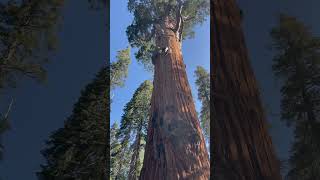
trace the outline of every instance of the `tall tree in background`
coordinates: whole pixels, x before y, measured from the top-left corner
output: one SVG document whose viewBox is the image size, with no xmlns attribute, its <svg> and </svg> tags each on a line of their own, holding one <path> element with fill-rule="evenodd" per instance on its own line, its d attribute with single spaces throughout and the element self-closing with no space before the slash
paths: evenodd
<svg viewBox="0 0 320 180">
<path fill-rule="evenodd" d="M 210 76 L 208 72 L 202 67 L 201 66 L 197 66 L 197 69 L 195 70 L 196 82 L 195 82 L 198 88 L 198 99 L 201 101 L 202 105 L 200 114 L 200 118 L 201 126 L 203 130 L 205 136 L 208 142 L 210 139 Z"/>
<path fill-rule="evenodd" d="M 62 2 L 61 0 L 33 0 L 19 1 L 12 0 L 4 2 L 0 2 L 0 82 L 0 94 L 5 89 L 9 87 L 15 87 L 20 77 L 28 77 L 43 82 L 45 79 L 46 71 L 43 65 L 47 62 L 48 54 L 56 47 L 56 27 L 59 19 Z M 7 113 L 1 117 L 0 124 L 0 132 L 1 136 L 4 132 L 8 131 L 10 126 L 8 114 L 12 105 L 12 101 Z M 0 152 L 2 157 L 4 148 L 1 143 Z"/>
<path fill-rule="evenodd" d="M 126 108 L 130 113 L 124 118 L 130 121 L 129 127 L 131 127 L 131 132 L 135 132 L 131 135 L 135 135 L 134 141 L 132 145 L 132 155 L 131 159 L 128 180 L 135 180 L 139 177 L 142 166 L 142 162 L 140 157 L 142 152 L 144 152 L 145 145 L 147 134 L 147 126 L 149 118 L 151 97 L 153 87 L 152 82 L 148 81 L 143 82 L 134 94 L 133 97 Z M 124 128 L 122 125 L 120 129 Z M 128 128 L 128 123 L 127 126 Z"/>
<path fill-rule="evenodd" d="M 104 67 L 97 75 L 93 82 L 89 84 L 81 94 L 81 96 L 75 106 L 72 114 L 65 122 L 64 127 L 59 129 L 52 134 L 46 143 L 47 147 L 42 152 L 47 161 L 47 165 L 42 165 L 42 170 L 38 175 L 39 179 L 74 179 L 85 180 L 106 179 L 107 175 L 106 162 L 107 130 L 107 123 L 106 119 L 108 108 L 107 96 L 109 92 L 109 88 L 107 84 L 107 71 Z"/>
<path fill-rule="evenodd" d="M 254 74 L 250 64 L 243 34 L 241 24 L 241 14 L 235 0 L 216 0 L 212 2 L 211 13 L 211 28 L 214 32 L 211 36 L 211 62 L 212 66 L 211 73 L 212 85 L 211 94 L 214 105 L 214 114 L 213 125 L 211 130 L 213 138 L 213 177 L 218 180 L 281 180 L 279 162 L 274 151 L 270 136 L 268 134 L 265 113 L 262 104 L 260 94 Z"/>
<path fill-rule="evenodd" d="M 116 61 L 111 63 L 110 68 L 110 80 L 111 90 L 113 90 L 117 87 L 123 87 L 124 85 L 125 79 L 127 78 L 128 74 L 128 67 L 131 62 L 130 55 L 130 48 L 128 48 L 118 51 L 116 59 L 118 60 Z"/>
<path fill-rule="evenodd" d="M 122 179 L 119 177 L 127 177 L 126 179 L 132 180 L 136 180 L 139 176 L 142 165 L 141 157 L 144 150 L 146 140 L 147 132 L 147 126 L 149 118 L 150 108 L 151 95 L 152 91 L 152 83 L 149 81 L 144 81 L 135 92 L 133 96 L 129 102 L 125 106 L 118 135 L 119 140 L 121 143 L 121 147 L 115 156 L 119 159 L 116 170 L 118 171 L 115 174 L 114 179 Z M 126 159 L 129 154 L 132 157 Z"/>
<path fill-rule="evenodd" d="M 49 180 L 54 179 L 82 179 L 87 180 L 102 179 L 106 179 L 109 170 L 106 165 L 106 157 L 108 157 L 106 150 L 109 135 L 108 131 L 109 127 L 107 117 L 110 108 L 108 96 L 111 87 L 115 87 L 117 85 L 122 85 L 128 70 L 128 63 L 118 63 L 123 61 L 131 63 L 128 54 L 129 53 L 123 54 L 124 51 L 119 51 L 117 61 L 115 61 L 108 67 L 102 68 L 92 83 L 89 84 L 81 94 L 81 96 L 75 106 L 72 114 L 65 122 L 64 127 L 56 131 L 52 134 L 47 142 L 47 147 L 43 150 L 43 154 L 47 161 L 46 165 L 42 165 L 42 170 L 38 174 L 39 179 Z M 117 77 L 117 81 L 110 81 L 110 86 L 108 83 L 108 75 L 110 72 L 110 77 Z"/>
<path fill-rule="evenodd" d="M 114 178 L 117 177 L 117 179 L 124 179 L 126 176 L 124 169 L 121 164 L 129 163 L 127 161 L 128 158 L 129 160 L 129 154 L 121 154 L 121 157 L 119 157 L 120 151 L 125 153 L 126 149 L 119 149 L 117 149 L 125 144 L 125 145 L 130 142 L 128 141 L 123 141 L 121 145 L 120 143 L 119 136 L 119 129 L 115 127 L 115 125 L 113 125 L 114 127 L 111 129 L 110 134 L 110 155 L 111 159 L 110 166 L 110 176 Z M 116 57 L 117 61 L 112 62 L 110 66 L 110 83 L 111 93 L 117 87 L 123 87 L 124 85 L 125 80 L 128 74 L 128 69 L 131 62 L 130 55 L 130 48 L 128 48 L 118 51 L 118 52 Z M 114 94 L 112 94 L 111 97 L 111 103 Z M 121 162 L 124 161 L 126 162 Z"/>
<path fill-rule="evenodd" d="M 293 127 L 295 136 L 293 145 L 291 149 L 292 153 L 289 160 L 290 167 L 288 177 L 291 180 L 307 180 L 318 179 L 320 176 L 320 114 L 320 42 L 320 38 L 313 35 L 306 26 L 295 18 L 281 14 L 278 25 L 272 29 L 271 34 L 273 42 L 273 46 L 276 51 L 273 67 L 274 72 L 283 84 L 281 90 L 282 97 L 281 104 L 281 119 L 289 125 Z"/>
<path fill-rule="evenodd" d="M 153 180 L 164 179 L 209 179 L 209 161 L 204 138 L 202 134 L 195 108 L 183 61 L 181 49 L 182 41 L 187 38 L 194 37 L 193 26 L 203 22 L 209 11 L 209 0 L 171 0 L 167 1 L 159 0 L 129 0 L 128 5 L 128 9 L 134 16 L 132 24 L 128 26 L 127 31 L 128 39 L 132 47 L 138 48 L 136 55 L 137 60 L 149 68 L 154 64 L 154 87 L 152 95 L 150 121 L 148 127 L 148 135 L 142 171 L 139 179 Z"/>
<path fill-rule="evenodd" d="M 119 127 L 117 122 L 113 123 L 110 130 L 110 177 L 111 179 L 115 179 L 119 171 L 119 159 L 120 159 L 118 155 L 121 150 L 121 145 L 119 139 Z"/>
<path fill-rule="evenodd" d="M 44 80 L 46 71 L 42 65 L 47 61 L 48 55 L 44 52 L 49 52 L 56 47 L 56 27 L 60 14 L 60 8 L 63 4 L 63 0 L 32 0 L 18 1 L 12 0 L 5 3 L 0 3 L 0 41 L 1 45 L 0 50 L 0 88 L 9 87 L 15 87 L 17 81 L 20 76 L 25 77 L 29 77 L 38 80 Z"/>
</svg>

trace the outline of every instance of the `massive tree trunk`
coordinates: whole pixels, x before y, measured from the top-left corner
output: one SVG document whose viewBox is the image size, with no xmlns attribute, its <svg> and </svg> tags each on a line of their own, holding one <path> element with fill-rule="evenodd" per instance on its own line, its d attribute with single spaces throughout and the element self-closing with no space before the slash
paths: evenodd
<svg viewBox="0 0 320 180">
<path fill-rule="evenodd" d="M 172 23 L 168 18 L 156 28 L 156 44 L 161 48 L 169 47 L 168 53 L 161 52 L 152 58 L 155 66 L 154 79 L 154 86 L 151 103 L 151 117 L 148 127 L 148 134 L 146 146 L 143 166 L 140 177 L 141 180 L 174 180 L 178 179 L 205 180 L 209 180 L 209 160 L 207 151 L 205 145 L 205 141 L 201 131 L 186 73 L 181 51 L 181 43 L 178 36 L 172 29 Z"/>
<path fill-rule="evenodd" d="M 213 175 L 216 180 L 281 180 L 279 162 L 276 157 L 270 137 L 267 132 L 266 119 L 260 98 L 260 94 L 255 77 L 250 65 L 241 26 L 240 10 L 237 6 L 235 0 L 213 0 L 211 8 L 211 26 L 213 33 L 211 36 L 211 60 L 212 68 L 211 81 L 212 87 L 211 92 L 215 113 L 212 126 L 213 146 Z"/>
</svg>

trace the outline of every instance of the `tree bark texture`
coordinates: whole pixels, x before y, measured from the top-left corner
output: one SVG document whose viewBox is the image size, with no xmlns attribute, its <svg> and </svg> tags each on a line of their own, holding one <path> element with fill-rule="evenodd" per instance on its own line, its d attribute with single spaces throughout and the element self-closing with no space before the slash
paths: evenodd
<svg viewBox="0 0 320 180">
<path fill-rule="evenodd" d="M 213 176 L 215 180 L 281 180 L 279 164 L 270 137 L 267 132 L 266 117 L 263 108 L 257 83 L 252 69 L 250 64 L 242 30 L 241 23 L 240 10 L 237 6 L 235 0 L 215 0 L 211 2 L 211 70 L 211 94 L 214 105 L 213 110 L 215 113 L 212 122 L 212 129 L 211 134 L 213 138 L 212 162 Z"/>
<path fill-rule="evenodd" d="M 209 171 L 210 167 L 208 154 L 206 149 L 204 137 L 201 131 L 186 73 L 185 67 L 182 56 L 181 48 L 181 44 L 174 31 L 170 30 L 173 26 L 171 21 L 167 19 L 156 28 L 156 45 L 162 48 L 168 47 L 168 54 L 161 53 L 154 57 L 153 61 L 155 66 L 154 79 L 154 86 L 151 103 L 151 118 L 148 125 L 148 133 L 146 146 L 143 166 L 140 177 L 141 180 L 176 180 L 180 179 L 193 180 L 209 180 Z"/>
</svg>

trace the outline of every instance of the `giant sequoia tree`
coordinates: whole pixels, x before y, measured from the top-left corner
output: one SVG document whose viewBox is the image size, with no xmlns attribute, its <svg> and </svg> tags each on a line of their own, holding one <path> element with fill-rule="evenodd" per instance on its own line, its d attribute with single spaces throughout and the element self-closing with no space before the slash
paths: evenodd
<svg viewBox="0 0 320 180">
<path fill-rule="evenodd" d="M 128 5 L 129 11 L 133 13 L 134 17 L 132 24 L 127 29 L 128 40 L 132 46 L 139 49 L 135 57 L 147 67 L 154 65 L 154 86 L 151 103 L 151 111 L 143 167 L 141 172 L 140 179 L 150 180 L 167 179 L 209 179 L 209 165 L 208 154 L 205 145 L 205 141 L 201 131 L 189 85 L 183 60 L 181 49 L 182 41 L 186 38 L 191 37 L 195 34 L 192 29 L 195 25 L 204 21 L 209 9 L 209 0 L 129 0 Z"/>
<path fill-rule="evenodd" d="M 285 121 L 288 125 L 293 127 L 295 136 L 292 148 L 292 153 L 289 160 L 290 167 L 288 177 L 291 180 L 308 180 L 320 178 L 320 132 L 320 61 L 320 38 L 313 35 L 310 31 L 304 24 L 293 17 L 281 15 L 277 26 L 272 29 L 271 34 L 274 49 L 276 52 L 274 59 L 273 69 L 278 78 L 283 82 L 281 90 L 282 97 L 281 104 L 281 119 Z"/>
<path fill-rule="evenodd" d="M 211 36 L 211 73 L 212 87 L 211 92 L 212 100 L 214 104 L 214 116 L 212 129 L 213 143 L 213 176 L 218 180 L 281 180 L 279 162 L 276 157 L 270 137 L 267 131 L 266 119 L 262 104 L 258 87 L 253 71 L 250 64 L 241 25 L 241 12 L 237 5 L 235 0 L 214 0 L 211 9 L 211 28 L 214 32 Z"/>
</svg>

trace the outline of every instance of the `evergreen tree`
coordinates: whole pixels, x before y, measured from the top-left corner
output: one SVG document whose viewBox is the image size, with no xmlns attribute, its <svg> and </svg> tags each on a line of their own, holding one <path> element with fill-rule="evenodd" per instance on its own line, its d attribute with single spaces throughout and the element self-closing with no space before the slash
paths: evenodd
<svg viewBox="0 0 320 180">
<path fill-rule="evenodd" d="M 106 165 L 107 117 L 108 108 L 107 95 L 109 88 L 106 82 L 107 80 L 107 69 L 103 68 L 97 75 L 93 82 L 89 84 L 81 94 L 81 96 L 75 106 L 72 114 L 65 122 L 64 127 L 59 129 L 52 134 L 46 144 L 47 147 L 42 152 L 47 161 L 47 165 L 42 165 L 42 170 L 38 175 L 39 179 L 80 179 L 91 180 L 100 179 L 106 179 L 107 173 Z"/>
<path fill-rule="evenodd" d="M 121 143 L 121 147 L 117 154 L 118 158 L 120 160 L 118 171 L 115 176 L 115 179 L 121 179 L 119 175 L 127 177 L 130 180 L 136 180 L 139 176 L 142 164 L 141 154 L 143 153 L 147 134 L 147 126 L 149 117 L 151 96 L 152 90 L 152 83 L 149 81 L 144 81 L 135 92 L 130 101 L 126 105 L 124 109 L 124 113 L 122 117 L 118 137 Z M 124 160 L 124 155 L 129 155 L 132 157 Z"/>
<path fill-rule="evenodd" d="M 210 139 L 210 78 L 209 74 L 203 67 L 199 66 L 197 66 L 197 68 L 195 71 L 196 80 L 196 84 L 198 88 L 198 98 L 202 103 L 201 111 L 200 114 L 200 118 L 201 126 L 203 130 L 205 136 L 208 142 Z"/>
<path fill-rule="evenodd" d="M 45 80 L 46 71 L 42 64 L 46 63 L 48 58 L 47 53 L 56 48 L 56 26 L 59 19 L 61 6 L 63 4 L 63 0 L 26 0 L 22 1 L 14 0 L 8 0 L 10 1 L 0 3 L 0 41 L 1 45 L 0 50 L 0 88 L 9 87 L 15 87 L 17 81 L 20 76 L 25 77 L 29 77 L 41 81 Z"/>
<path fill-rule="evenodd" d="M 145 179 L 149 180 L 186 178 L 193 179 L 209 179 L 209 164 L 208 155 L 195 108 L 183 61 L 181 49 L 182 41 L 187 38 L 191 38 L 194 36 L 193 27 L 197 24 L 201 24 L 205 19 L 209 11 L 209 0 L 128 0 L 128 10 L 133 14 L 134 18 L 132 24 L 128 26 L 127 31 L 128 40 L 132 47 L 138 48 L 136 58 L 148 69 L 154 68 L 154 88 L 152 96 L 150 122 L 148 126 L 148 139 L 146 145 L 143 167 L 141 172 L 140 179 Z"/>
<path fill-rule="evenodd" d="M 42 169 L 38 174 L 39 179 L 75 179 L 79 180 L 84 179 L 105 179 L 109 173 L 106 162 L 107 152 L 107 141 L 109 134 L 108 128 L 109 126 L 108 122 L 109 102 L 108 94 L 111 87 L 116 87 L 116 85 L 123 85 L 125 79 L 123 78 L 127 73 L 129 59 L 119 58 L 108 67 L 102 68 L 93 81 L 82 91 L 81 96 L 75 106 L 72 114 L 65 122 L 64 127 L 59 129 L 52 134 L 46 144 L 46 148 L 42 152 L 47 161 L 46 165 L 41 165 Z M 112 78 L 114 76 L 116 81 L 112 81 L 108 84 L 108 72 Z M 123 54 L 124 51 L 120 51 L 119 54 Z"/>
<path fill-rule="evenodd" d="M 112 126 L 110 130 L 110 174 L 111 172 L 110 177 L 111 179 L 115 179 L 114 178 L 119 171 L 118 167 L 119 163 L 118 156 L 117 156 L 119 151 L 121 151 L 121 145 L 118 138 L 119 130 L 119 128 L 117 122 L 115 122 Z"/>
<path fill-rule="evenodd" d="M 130 52 L 130 48 L 128 48 L 118 51 L 116 59 L 118 60 L 116 61 L 111 63 L 110 68 L 110 78 L 111 90 L 114 90 L 116 86 L 117 87 L 123 87 L 124 85 L 124 80 L 127 78 L 128 74 L 128 69 L 130 62 L 131 64 Z"/>
<path fill-rule="evenodd" d="M 281 102 L 281 119 L 294 128 L 294 142 L 291 151 L 292 153 L 289 160 L 290 169 L 288 174 L 288 178 L 294 180 L 308 180 L 320 178 L 320 118 L 319 114 L 320 96 L 320 38 L 313 35 L 310 30 L 301 22 L 295 18 L 282 14 L 280 16 L 278 25 L 272 29 L 271 34 L 273 42 L 273 48 L 277 51 L 273 61 L 273 70 L 276 75 L 283 83 L 281 90 L 282 97 Z"/>
</svg>

